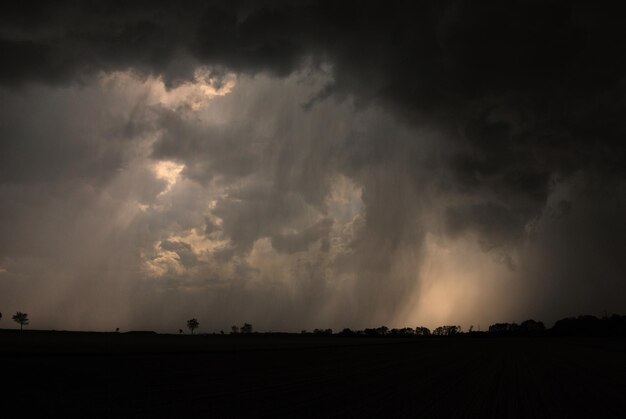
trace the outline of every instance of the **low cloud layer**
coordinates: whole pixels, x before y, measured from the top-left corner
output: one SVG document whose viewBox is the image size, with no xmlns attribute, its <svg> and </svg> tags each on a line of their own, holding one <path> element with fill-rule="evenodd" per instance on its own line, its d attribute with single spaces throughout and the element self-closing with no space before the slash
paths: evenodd
<svg viewBox="0 0 626 419">
<path fill-rule="evenodd" d="M 619 251 L 626 246 L 626 190 L 623 141 L 624 25 L 618 14 L 597 5 L 554 2 L 485 3 L 241 2 L 99 6 L 68 2 L 46 8 L 22 3 L 3 14 L 0 47 L 7 62 L 0 70 L 0 309 L 29 311 L 36 327 L 97 329 L 134 328 L 177 330 L 187 318 L 197 317 L 207 332 L 247 321 L 264 330 L 299 330 L 304 328 L 437 325 L 446 322 L 477 325 L 535 317 L 550 321 L 566 315 L 625 311 L 626 266 Z"/>
</svg>

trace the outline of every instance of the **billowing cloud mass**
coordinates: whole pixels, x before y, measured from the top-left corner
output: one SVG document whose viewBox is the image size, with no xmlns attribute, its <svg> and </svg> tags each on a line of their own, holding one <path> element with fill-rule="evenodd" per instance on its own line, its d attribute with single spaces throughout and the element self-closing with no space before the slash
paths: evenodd
<svg viewBox="0 0 626 419">
<path fill-rule="evenodd" d="M 36 328 L 177 330 L 187 318 L 198 317 L 205 332 L 249 322 L 262 330 L 457 324 L 487 327 L 488 323 L 539 318 L 549 322 L 570 314 L 623 312 L 626 307 L 626 225 L 625 128 L 626 23 L 622 14 L 594 2 L 324 2 L 128 2 L 99 4 L 69 1 L 44 5 L 19 1 L 0 15 L 0 196 L 0 311 L 28 311 Z"/>
</svg>

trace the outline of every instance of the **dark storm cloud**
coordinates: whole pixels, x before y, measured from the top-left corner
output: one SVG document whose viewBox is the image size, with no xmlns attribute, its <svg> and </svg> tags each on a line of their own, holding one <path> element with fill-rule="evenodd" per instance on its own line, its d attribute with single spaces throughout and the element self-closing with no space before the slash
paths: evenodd
<svg viewBox="0 0 626 419">
<path fill-rule="evenodd" d="M 150 230 L 161 231 L 171 224 L 187 230 L 201 225 L 207 236 L 222 234 L 232 242 L 215 253 L 228 260 L 250 253 L 258 240 L 266 237 L 282 256 L 303 251 L 318 240 L 327 249 L 331 225 L 324 224 L 331 175 L 346 175 L 362 186 L 363 218 L 345 259 L 359 276 L 356 310 L 378 312 L 377 320 L 389 319 L 417 281 L 409 271 L 418 271 L 425 234 L 435 232 L 454 239 L 473 233 L 485 251 L 496 249 L 505 265 L 542 267 L 547 282 L 558 288 L 587 289 L 591 275 L 568 275 L 557 267 L 569 262 L 558 250 L 564 240 L 596 244 L 572 249 L 570 263 L 586 272 L 607 262 L 618 276 L 626 271 L 624 262 L 612 256 L 613 249 L 624 247 L 624 235 L 608 233 L 609 243 L 599 239 L 612 223 L 622 231 L 624 203 L 625 115 L 626 19 L 622 13 L 595 2 L 526 1 L 378 2 L 308 2 L 118 3 L 62 2 L 44 6 L 21 2 L 8 7 L 0 18 L 0 82 L 14 105 L 2 107 L 0 173 L 2 183 L 83 177 L 97 182 L 106 180 L 128 160 L 126 141 L 143 130 L 160 132 L 151 148 L 151 157 L 185 164 L 181 175 L 202 185 L 220 181 L 226 192 L 215 199 L 212 215 L 222 219 L 219 225 L 196 209 L 206 204 L 193 188 L 180 193 L 167 209 L 149 210 Z M 209 126 L 191 120 L 178 110 L 154 107 L 149 117 L 123 124 L 108 119 L 93 125 L 133 129 L 89 133 L 101 139 L 88 144 L 81 139 L 81 108 L 67 131 L 59 126 L 54 104 L 43 102 L 32 109 L 19 108 L 19 86 L 87 84 L 96 73 L 129 69 L 143 76 L 161 76 L 169 88 L 192 79 L 197 65 L 209 65 L 217 87 L 228 70 L 251 77 L 260 73 L 285 79 L 299 71 L 328 72 L 330 78 L 303 102 L 288 102 L 280 89 L 232 101 L 239 121 Z M 323 131 L 334 116 L 314 111 L 332 99 L 356 104 L 356 110 L 380 109 L 394 116 L 388 119 L 353 120 L 348 133 Z M 161 249 L 177 253 L 182 263 L 198 261 L 183 241 L 161 241 Z M 545 255 L 516 252 L 530 236 Z M 440 213 L 441 229 L 425 224 L 424 219 L 432 212 Z M 607 287 L 624 296 L 624 283 L 613 278 Z M 298 117 L 303 110 L 316 122 L 306 127 Z M 308 206 L 319 212 L 318 218 L 303 215 Z M 624 300 L 613 300 L 613 307 L 623 308 Z M 567 235 L 559 229 L 560 224 L 570 225 Z"/>
<path fill-rule="evenodd" d="M 457 207 L 448 207 L 446 211 L 446 222 L 449 234 L 454 235 L 462 234 L 465 230 L 473 230 L 477 232 L 482 236 L 487 237 L 497 245 L 508 243 L 520 237 L 509 237 L 510 231 L 517 231 L 519 235 L 523 230 L 523 226 L 527 222 L 527 218 L 518 216 L 517 212 L 506 207 L 492 203 L 481 203 L 479 204 L 469 205 Z"/>
<path fill-rule="evenodd" d="M 61 92 L 47 96 L 38 96 L 36 91 L 27 90 L 18 95 L 14 92 L 0 92 L 1 99 L 4 104 L 0 118 L 0 178 L 5 181 L 21 182 L 80 177 L 87 177 L 97 182 L 106 177 L 123 164 L 125 148 L 127 144 L 124 131 L 113 132 L 107 128 L 119 121 L 119 116 L 112 112 L 108 114 L 97 114 L 93 113 L 94 102 L 103 99 L 93 96 L 80 106 L 73 104 L 71 95 Z M 72 118 L 67 117 L 69 107 Z"/>
<path fill-rule="evenodd" d="M 169 75 L 176 78 L 180 69 L 179 64 L 171 62 L 175 57 L 177 61 L 184 61 L 185 57 L 176 55 L 184 52 L 182 48 L 188 23 L 194 20 L 193 9 L 182 8 L 170 3 L 155 4 L 148 11 L 149 4 L 140 2 L 100 4 L 96 2 L 79 2 L 71 1 L 47 5 L 36 2 L 27 2 L 14 3 L 6 9 L 2 17 L 2 37 L 0 49 L 11 65 L 4 67 L 0 73 L 0 80 L 10 85 L 31 81 L 50 83 L 67 83 L 95 72 L 132 68 L 141 72 L 163 72 L 167 70 Z M 189 77 L 190 67 L 182 69 L 182 77 Z"/>
<path fill-rule="evenodd" d="M 626 218 L 624 212 L 626 205 L 626 184 L 623 177 L 613 179 L 580 171 L 565 182 L 567 201 L 559 198 L 558 194 L 550 200 L 544 210 L 546 214 L 533 229 L 533 245 L 527 249 L 525 257 L 528 270 L 525 274 L 531 286 L 527 288 L 529 309 L 546 316 L 562 316 L 578 312 L 618 312 L 624 310 L 624 264 L 623 251 L 626 234 Z"/>
<path fill-rule="evenodd" d="M 264 71 L 283 76 L 297 69 L 307 57 L 332 63 L 334 79 L 327 92 L 356 95 L 361 100 L 380 100 L 410 118 L 441 124 L 468 147 L 459 152 L 457 169 L 464 183 L 472 182 L 471 175 L 492 175 L 509 169 L 510 161 L 532 172 L 519 175 L 528 178 L 551 169 L 572 170 L 594 158 L 608 158 L 615 166 L 624 152 L 618 143 L 624 130 L 619 118 L 623 105 L 621 81 L 626 61 L 621 52 L 626 41 L 626 30 L 619 13 L 594 3 L 532 2 L 394 2 L 382 4 L 375 2 L 218 2 L 210 4 L 191 2 L 181 5 L 134 2 L 104 5 L 73 1 L 52 6 L 12 6 L 3 16 L 2 44 L 6 61 L 0 79 L 6 85 L 29 81 L 68 82 L 94 71 L 133 68 L 139 71 L 165 75 L 167 80 L 190 76 L 196 61 L 250 73 Z M 605 145 L 618 147 L 618 154 L 605 152 Z M 189 66 L 174 77 L 173 67 Z M 511 180 L 505 186 L 525 188 Z"/>
</svg>

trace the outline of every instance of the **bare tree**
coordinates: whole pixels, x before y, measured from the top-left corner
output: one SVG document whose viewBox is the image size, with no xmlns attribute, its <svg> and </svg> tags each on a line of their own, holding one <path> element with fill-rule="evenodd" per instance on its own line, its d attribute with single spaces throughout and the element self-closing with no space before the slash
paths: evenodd
<svg viewBox="0 0 626 419">
<path fill-rule="evenodd" d="M 190 330 L 192 335 L 193 333 L 194 335 L 194 330 L 198 328 L 199 327 L 199 323 L 197 319 L 193 318 L 187 321 L 187 326 Z"/>
<path fill-rule="evenodd" d="M 18 311 L 12 318 L 15 322 L 20 324 L 20 330 L 23 330 L 23 326 L 29 324 L 28 314 L 27 313 L 23 313 Z"/>
</svg>

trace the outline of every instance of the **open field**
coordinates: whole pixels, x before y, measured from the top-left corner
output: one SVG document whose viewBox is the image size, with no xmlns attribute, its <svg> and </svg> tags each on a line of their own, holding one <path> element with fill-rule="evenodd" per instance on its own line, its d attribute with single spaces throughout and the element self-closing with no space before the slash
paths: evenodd
<svg viewBox="0 0 626 419">
<path fill-rule="evenodd" d="M 0 331 L 0 357 L 2 364 L 3 400 L 19 408 L 20 412 L 70 413 L 87 417 L 96 415 L 177 416 L 186 413 L 221 416 L 290 417 L 312 416 L 441 417 L 624 417 L 626 410 L 626 340 L 621 338 L 417 338 L 413 339 L 291 335 L 211 336 L 141 335 L 126 334 Z"/>
</svg>

